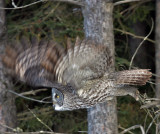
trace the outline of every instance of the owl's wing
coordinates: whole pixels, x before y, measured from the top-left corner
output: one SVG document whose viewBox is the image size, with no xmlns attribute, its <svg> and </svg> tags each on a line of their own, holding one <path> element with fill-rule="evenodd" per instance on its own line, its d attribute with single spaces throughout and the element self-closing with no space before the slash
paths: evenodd
<svg viewBox="0 0 160 134">
<path fill-rule="evenodd" d="M 20 80 L 29 84 L 33 86 L 44 86 L 48 87 L 53 85 L 54 75 L 51 75 L 48 71 L 43 68 L 41 64 L 45 61 L 47 56 L 46 56 L 50 50 L 51 49 L 53 49 L 53 54 L 55 51 L 57 57 L 53 57 L 55 58 L 55 62 L 51 63 L 54 65 L 57 60 L 56 58 L 58 58 L 63 52 L 63 48 L 60 48 L 55 42 L 51 41 L 42 40 L 40 41 L 39 42 L 37 38 L 31 38 L 33 39 L 29 40 L 28 39 L 24 37 L 18 42 L 12 42 L 10 46 L 9 44 L 6 48 L 5 53 L 2 57 L 2 60 L 4 64 L 8 71 L 7 72 L 15 76 Z M 49 76 L 50 80 L 46 78 L 48 78 Z"/>
<path fill-rule="evenodd" d="M 43 40 L 39 42 L 38 40 L 34 39 L 29 41 L 25 38 L 23 38 L 20 43 L 16 43 L 10 47 L 7 48 L 5 54 L 2 59 L 4 64 L 9 68 L 13 74 L 17 76 L 20 80 L 26 82 L 31 85 L 36 86 L 51 86 L 57 82 L 61 84 L 66 84 L 68 83 L 76 89 L 82 87 L 86 80 L 93 79 L 101 76 L 107 71 L 111 64 L 112 60 L 108 48 L 102 45 L 98 45 L 92 41 L 86 40 L 81 41 L 77 40 L 73 48 L 68 48 L 70 49 L 65 50 L 54 42 L 50 41 Z"/>
<path fill-rule="evenodd" d="M 110 55 L 110 53 L 107 47 L 103 45 L 97 44 L 94 42 L 90 40 L 87 40 L 79 41 L 78 38 L 73 48 L 68 49 L 66 54 L 61 57 L 57 62 L 57 63 L 55 67 L 53 71 L 52 68 L 46 64 L 48 62 L 53 63 L 52 60 L 54 57 L 54 55 L 46 55 L 49 56 L 45 59 L 47 59 L 43 64 L 44 66 L 42 67 L 46 68 L 46 70 L 52 71 L 55 75 L 55 76 L 59 83 L 64 83 L 64 84 L 68 83 L 76 89 L 78 89 L 83 86 L 86 80 L 93 79 L 100 77 L 106 72 L 107 72 L 110 67 L 111 64 L 112 66 L 112 59 Z"/>
</svg>

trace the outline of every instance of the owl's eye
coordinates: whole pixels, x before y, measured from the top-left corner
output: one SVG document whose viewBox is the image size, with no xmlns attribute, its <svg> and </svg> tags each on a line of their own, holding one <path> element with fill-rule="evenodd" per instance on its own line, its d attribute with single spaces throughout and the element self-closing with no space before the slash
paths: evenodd
<svg viewBox="0 0 160 134">
<path fill-rule="evenodd" d="M 54 103 L 55 104 L 59 105 L 60 106 L 64 105 L 63 104 L 64 97 L 62 92 L 56 89 L 57 88 L 52 88 L 52 100 Z"/>
<path fill-rule="evenodd" d="M 61 97 L 57 94 L 55 94 L 55 98 L 58 99 Z"/>
</svg>

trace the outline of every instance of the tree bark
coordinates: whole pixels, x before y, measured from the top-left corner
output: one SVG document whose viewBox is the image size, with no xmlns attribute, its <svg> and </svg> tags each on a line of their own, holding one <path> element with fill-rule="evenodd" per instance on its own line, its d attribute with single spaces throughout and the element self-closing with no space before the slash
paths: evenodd
<svg viewBox="0 0 160 134">
<path fill-rule="evenodd" d="M 155 54 L 156 58 L 155 56 L 156 60 L 156 75 L 159 77 L 156 77 L 156 95 L 159 99 L 160 97 L 160 83 L 159 85 L 160 81 L 160 0 L 156 0 L 156 51 L 155 49 L 156 55 Z"/>
<path fill-rule="evenodd" d="M 156 26 L 155 30 L 156 34 L 156 45 L 155 54 L 156 68 L 156 76 L 157 74 L 156 81 L 156 97 L 159 98 L 160 98 L 160 0 L 156 0 Z M 157 124 L 158 129 L 157 130 L 158 132 L 156 133 L 160 133 L 160 122 L 158 126 Z"/>
<path fill-rule="evenodd" d="M 16 121 L 16 109 L 14 101 L 15 100 L 12 94 L 6 91 L 9 86 L 9 81 L 6 77 L 4 73 L 4 69 L 0 57 L 0 133 L 7 132 L 5 131 L 10 131 L 12 130 L 7 128 L 11 127 L 11 128 L 15 127 Z M 7 40 L 6 34 L 6 28 L 5 21 L 6 23 L 5 16 L 5 12 L 4 10 L 0 10 L 0 54 L 3 54 L 4 52 L 4 48 L 6 44 Z M 0 7 L 4 8 L 4 0 L 0 0 Z"/>
<path fill-rule="evenodd" d="M 85 0 L 84 6 L 82 10 L 84 18 L 84 26 L 86 38 L 89 38 L 94 40 L 107 46 L 111 50 L 111 54 L 112 54 L 114 58 L 114 44 L 113 25 L 113 19 L 112 15 L 113 9 L 113 5 L 112 0 Z M 88 109 L 88 133 L 91 134 L 116 134 L 118 133 L 117 126 L 117 119 L 116 98 L 113 99 L 113 100 L 105 102 L 106 103 L 99 104 L 92 108 Z M 114 68 L 114 63 L 111 69 L 112 71 Z"/>
</svg>

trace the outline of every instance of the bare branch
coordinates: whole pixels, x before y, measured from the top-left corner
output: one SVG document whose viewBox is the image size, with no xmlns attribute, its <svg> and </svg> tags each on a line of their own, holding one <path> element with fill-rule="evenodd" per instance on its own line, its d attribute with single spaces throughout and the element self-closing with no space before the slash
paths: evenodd
<svg viewBox="0 0 160 134">
<path fill-rule="evenodd" d="M 136 125 L 131 127 L 127 129 L 126 129 L 119 134 L 123 134 L 133 129 L 140 128 L 142 133 L 142 134 L 146 134 L 145 133 L 143 126 L 139 125 Z"/>
<path fill-rule="evenodd" d="M 142 36 L 138 36 L 132 33 L 125 31 L 124 31 L 120 29 L 114 28 L 115 31 L 121 32 L 128 35 L 133 36 L 135 38 L 143 39 L 146 38 Z M 145 39 L 150 42 L 155 44 L 155 41 L 148 38 Z"/>
<path fill-rule="evenodd" d="M 139 45 L 136 50 L 131 59 L 130 65 L 129 69 L 131 69 L 131 68 L 134 58 L 136 55 L 139 49 L 142 45 L 144 42 L 145 40 L 146 42 L 146 40 L 149 36 L 153 30 L 154 26 L 154 23 L 152 18 L 151 21 L 152 19 L 152 24 L 150 32 L 148 34 Z"/>
<path fill-rule="evenodd" d="M 82 0 L 39 0 L 35 2 L 22 6 L 19 6 L 19 7 L 15 4 L 14 0 L 12 0 L 12 4 L 14 8 L 4 8 L 0 7 L 1 10 L 14 10 L 19 9 L 26 8 L 33 5 L 43 2 L 51 1 L 56 2 L 64 2 L 73 4 L 81 6 L 84 6 L 84 2 L 83 4 Z"/>
<path fill-rule="evenodd" d="M 51 1 L 64 2 L 69 3 L 81 6 L 84 6 L 84 2 L 81 0 L 49 0 L 47 1 Z"/>
<path fill-rule="evenodd" d="M 125 130 L 125 128 L 123 128 L 123 127 L 119 125 L 118 128 L 123 129 L 121 130 Z M 128 133 L 133 134 L 135 134 L 130 131 L 128 131 Z"/>
<path fill-rule="evenodd" d="M 112 5 L 116 6 L 122 4 L 133 2 L 136 2 L 141 1 L 143 0 L 123 0 L 121 1 L 116 2 Z M 145 0 L 147 1 L 142 1 L 145 2 L 152 1 L 150 0 Z"/>
<path fill-rule="evenodd" d="M 126 3 L 134 2 L 141 1 L 139 0 L 122 0 L 124 1 L 119 1 L 114 3 L 114 7 L 115 6 Z"/>
<path fill-rule="evenodd" d="M 49 89 L 45 88 L 40 89 L 34 90 L 33 90 L 21 93 L 19 94 L 24 96 L 29 95 L 35 95 L 40 92 L 43 91 L 47 91 Z"/>
<path fill-rule="evenodd" d="M 52 106 L 48 106 L 44 108 L 42 106 L 40 109 L 40 111 L 39 109 L 37 113 L 37 109 L 32 109 L 33 112 L 36 112 L 36 114 L 39 118 L 39 116 L 51 115 L 55 112 L 54 111 Z M 24 121 L 33 119 L 35 117 L 31 116 L 31 115 L 30 111 L 24 111 L 20 113 L 17 113 L 18 122 L 19 121 Z"/>
<path fill-rule="evenodd" d="M 19 128 L 12 128 L 2 123 L 0 123 L 0 126 L 2 126 L 6 128 L 11 130 L 13 132 L 6 132 L 2 131 L 4 132 L 0 131 L 1 134 L 3 133 L 4 134 L 18 134 L 16 133 L 21 134 L 65 134 L 63 133 L 56 133 L 54 132 L 44 123 L 29 109 L 29 111 L 35 116 L 33 117 L 37 117 L 35 118 L 39 121 L 49 129 L 51 131 L 43 131 L 43 130 L 35 132 L 22 132 L 22 129 L 18 127 Z"/>
<path fill-rule="evenodd" d="M 58 133 L 46 131 L 41 130 L 43 131 L 31 132 L 18 132 L 18 134 L 65 134 L 63 133 Z M 0 131 L 1 134 L 3 133 L 4 134 L 17 134 L 17 132 L 2 132 Z"/>
<path fill-rule="evenodd" d="M 30 109 L 27 107 L 28 109 L 39 122 L 47 128 L 52 132 L 53 132 L 51 128 L 47 125 L 39 118 L 35 115 L 37 114 L 33 114 L 35 113 Z"/>
<path fill-rule="evenodd" d="M 12 6 L 13 4 L 14 8 L 4 8 L 0 7 L 1 10 L 12 10 L 25 8 L 39 3 L 46 1 L 47 0 L 40 0 L 23 6 L 17 7 L 13 1 L 12 2 Z"/>
<path fill-rule="evenodd" d="M 12 0 L 12 4 L 14 8 L 17 8 L 17 6 L 14 1 L 15 0 Z"/>
<path fill-rule="evenodd" d="M 159 101 L 155 101 L 145 104 L 140 107 L 142 109 L 143 108 L 147 108 L 154 107 L 158 105 L 160 105 L 160 99 Z"/>
<path fill-rule="evenodd" d="M 24 96 L 11 90 L 6 90 L 9 92 L 21 97 L 26 99 L 29 100 L 41 103 L 51 103 L 53 102 L 44 101 L 31 98 Z"/>
<path fill-rule="evenodd" d="M 151 123 L 149 125 L 146 131 L 146 134 L 147 134 L 154 121 L 160 116 L 160 113 L 158 113 L 153 119 Z"/>
<path fill-rule="evenodd" d="M 0 126 L 1 126 L 8 129 L 12 131 L 14 131 L 14 128 L 12 128 L 6 125 L 1 122 L 0 121 Z"/>
<path fill-rule="evenodd" d="M 146 98 L 144 101 L 145 104 L 140 107 L 141 109 L 144 108 L 146 109 L 147 108 L 159 106 L 158 107 L 160 106 L 160 99 L 158 98 Z"/>
</svg>

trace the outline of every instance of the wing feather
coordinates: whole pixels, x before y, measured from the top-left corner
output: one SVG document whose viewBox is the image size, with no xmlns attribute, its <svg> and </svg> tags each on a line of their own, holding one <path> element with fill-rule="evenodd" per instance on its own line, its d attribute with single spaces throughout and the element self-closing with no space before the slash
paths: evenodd
<svg viewBox="0 0 160 134">
<path fill-rule="evenodd" d="M 101 77 L 108 69 L 111 64 L 111 62 L 113 62 L 108 49 L 107 47 L 102 45 L 98 45 L 93 42 L 89 40 L 83 40 L 79 45 L 75 45 L 73 49 L 68 50 L 66 55 L 61 59 L 56 67 L 56 77 L 58 78 L 58 82 L 63 83 L 69 83 L 76 88 L 78 88 L 82 87 L 85 80 L 89 79 L 93 79 L 99 77 Z"/>
<path fill-rule="evenodd" d="M 54 75 L 50 75 L 51 73 L 47 70 L 49 66 L 49 63 L 45 69 L 42 65 L 43 62 L 44 64 L 44 61 L 50 63 L 50 70 L 53 70 L 57 61 L 53 60 L 51 64 L 49 60 L 46 60 L 47 56 L 49 56 L 49 51 L 50 49 L 54 49 L 57 51 L 58 51 L 56 43 L 52 41 L 42 40 L 39 42 L 37 39 L 33 38 L 34 39 L 30 41 L 25 38 L 23 38 L 19 41 L 21 42 L 12 42 L 11 45 L 6 48 L 6 52 L 5 53 L 2 57 L 2 60 L 5 66 L 11 71 L 8 72 L 12 72 L 12 74 L 18 78 L 18 79 L 27 83 L 34 86 L 48 86 L 53 84 L 50 84 L 55 82 L 50 82 L 54 80 Z M 58 59 L 59 54 L 62 53 L 62 49 L 60 52 L 57 52 L 53 55 L 49 57 L 51 57 L 56 56 L 57 58 L 55 59 Z M 16 50 L 17 48 L 17 52 Z"/>
<path fill-rule="evenodd" d="M 53 41 L 42 40 L 38 41 L 35 37 L 30 41 L 24 37 L 20 42 L 14 42 L 14 46 L 12 45 L 6 48 L 6 52 L 2 59 L 4 64 L 22 81 L 26 82 L 34 86 L 46 86 L 52 83 L 56 82 L 64 84 L 69 83 L 77 89 L 83 86 L 83 84 L 86 80 L 101 77 L 107 71 L 111 64 L 113 62 L 108 49 L 106 46 L 98 44 L 98 46 L 94 41 L 86 40 L 80 41 L 78 37 L 76 41 L 74 48 L 70 47 L 66 50 Z M 18 49 L 16 48 L 18 45 Z"/>
</svg>

